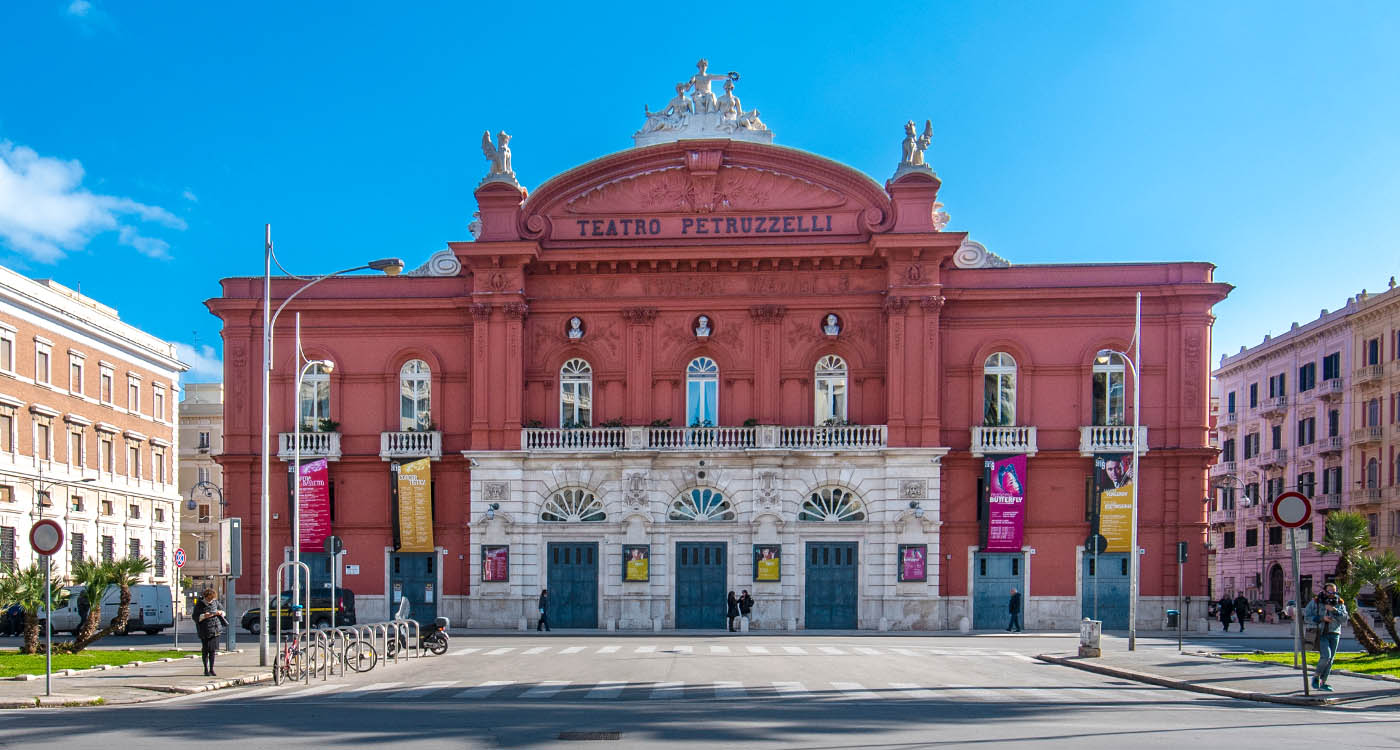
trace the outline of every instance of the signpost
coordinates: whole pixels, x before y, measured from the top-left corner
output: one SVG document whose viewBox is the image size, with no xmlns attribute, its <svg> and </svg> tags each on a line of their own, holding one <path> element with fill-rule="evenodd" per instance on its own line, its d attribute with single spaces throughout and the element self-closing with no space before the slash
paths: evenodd
<svg viewBox="0 0 1400 750">
<path fill-rule="evenodd" d="M 51 556 L 62 548 L 64 537 L 62 527 L 53 519 L 42 519 L 33 525 L 29 537 L 32 549 L 44 557 L 45 619 L 45 637 L 46 641 L 45 656 L 45 696 L 51 696 L 52 651 L 52 595 Z"/>
<path fill-rule="evenodd" d="M 174 555 L 174 563 L 178 571 L 185 565 L 186 559 L 186 554 L 183 548 L 176 548 Z M 179 651 L 179 634 L 180 620 L 182 616 L 177 610 L 174 617 L 175 621 L 174 632 L 174 650 Z"/>
<path fill-rule="evenodd" d="M 1301 594 L 1299 564 L 1299 554 L 1297 546 L 1297 529 L 1311 521 L 1312 507 L 1308 498 L 1300 493 L 1291 491 L 1280 494 L 1274 501 L 1272 508 L 1273 519 L 1280 525 L 1289 529 L 1295 598 L 1294 613 L 1294 647 L 1295 655 L 1301 655 L 1304 694 L 1309 696 L 1309 681 L 1307 672 L 1306 653 L 1302 649 L 1302 610 L 1299 599 Z"/>
<path fill-rule="evenodd" d="M 339 557 L 344 549 L 342 539 L 334 534 L 325 539 L 324 548 L 330 559 L 331 579 L 330 605 L 331 613 L 331 628 L 333 629 L 337 626 L 336 619 L 339 597 L 338 593 L 339 589 L 340 570 Z"/>
<path fill-rule="evenodd" d="M 1178 641 L 1178 651 L 1182 652 L 1182 630 L 1184 617 L 1182 612 L 1183 584 L 1183 567 L 1188 558 L 1188 543 L 1184 541 L 1179 541 L 1177 546 L 1178 578 L 1178 589 L 1177 606 L 1178 614 L 1177 619 Z"/>
</svg>

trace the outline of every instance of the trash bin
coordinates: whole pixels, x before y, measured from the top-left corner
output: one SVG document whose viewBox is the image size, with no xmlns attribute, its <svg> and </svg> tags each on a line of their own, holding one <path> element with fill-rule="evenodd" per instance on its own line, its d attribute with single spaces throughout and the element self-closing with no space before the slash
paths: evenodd
<svg viewBox="0 0 1400 750">
<path fill-rule="evenodd" d="M 1179 618 L 1180 614 L 1178 610 L 1172 609 L 1168 609 L 1166 612 L 1167 623 L 1166 625 L 1167 629 L 1176 629 L 1178 626 Z"/>
</svg>

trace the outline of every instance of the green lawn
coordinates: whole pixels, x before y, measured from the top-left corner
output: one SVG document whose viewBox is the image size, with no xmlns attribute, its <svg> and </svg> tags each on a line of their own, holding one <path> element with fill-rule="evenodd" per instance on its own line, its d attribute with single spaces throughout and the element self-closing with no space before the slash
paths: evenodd
<svg viewBox="0 0 1400 750">
<path fill-rule="evenodd" d="M 118 665 L 138 661 L 154 661 L 161 658 L 188 656 L 189 652 L 180 652 L 171 650 L 117 651 L 88 649 L 77 654 L 53 654 L 53 669 L 57 671 L 63 669 L 82 669 L 104 664 Z M 0 652 L 0 678 L 11 677 L 21 674 L 43 674 L 45 666 L 44 654 L 22 655 L 15 651 L 5 650 Z"/>
<path fill-rule="evenodd" d="M 1382 674 L 1400 677 L 1400 655 L 1386 654 L 1373 656 L 1355 652 L 1343 652 L 1336 655 L 1333 668 L 1367 674 Z M 1283 664 L 1291 666 L 1294 662 L 1292 653 L 1228 653 L 1221 656 L 1243 660 Z M 1307 655 L 1307 662 L 1310 667 L 1317 663 L 1318 654 L 1310 651 Z"/>
</svg>

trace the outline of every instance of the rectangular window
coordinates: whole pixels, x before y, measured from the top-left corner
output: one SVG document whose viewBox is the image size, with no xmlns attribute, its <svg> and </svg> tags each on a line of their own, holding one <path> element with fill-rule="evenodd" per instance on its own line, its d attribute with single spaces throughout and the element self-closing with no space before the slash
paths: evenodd
<svg viewBox="0 0 1400 750">
<path fill-rule="evenodd" d="M 1371 513 L 1367 515 L 1368 528 L 1371 538 L 1375 539 L 1379 537 L 1379 515 L 1376 513 Z"/>
<path fill-rule="evenodd" d="M 11 485 L 0 485 L 0 503 L 10 503 L 14 502 L 14 487 Z"/>
<path fill-rule="evenodd" d="M 165 520 L 165 513 L 164 508 L 156 507 L 152 509 L 155 523 L 163 523 Z"/>
<path fill-rule="evenodd" d="M 101 553 L 103 562 L 112 563 L 115 558 L 115 544 L 113 536 L 104 535 L 102 538 L 102 546 Z"/>
<path fill-rule="evenodd" d="M 196 560 L 200 561 L 204 561 L 208 560 L 208 545 L 207 541 L 201 540 L 196 541 Z"/>
<path fill-rule="evenodd" d="M 1249 387 L 1249 407 L 1252 409 L 1257 408 L 1258 404 L 1258 399 L 1259 387 L 1258 383 L 1252 383 Z"/>
<path fill-rule="evenodd" d="M 1323 377 L 1323 381 L 1334 379 L 1340 377 L 1340 352 L 1334 352 L 1324 357 L 1322 361 Z"/>
<path fill-rule="evenodd" d="M 11 453 L 14 452 L 14 429 L 15 421 L 12 411 L 7 408 L 0 411 L 0 451 Z"/>
<path fill-rule="evenodd" d="M 1236 392 L 1232 391 L 1227 394 L 1227 413 L 1235 414 L 1236 408 Z"/>
<path fill-rule="evenodd" d="M 111 405 L 113 401 L 114 377 L 112 370 L 103 368 L 100 373 L 99 386 L 99 401 L 104 404 Z"/>
<path fill-rule="evenodd" d="M 84 533 L 76 532 L 69 535 L 68 539 L 68 543 L 70 554 L 70 566 L 75 565 L 85 559 L 85 554 Z"/>
<path fill-rule="evenodd" d="M 51 438 L 52 428 L 50 423 L 46 420 L 38 420 L 35 425 L 35 456 L 43 460 L 52 460 L 51 447 Z"/>
<path fill-rule="evenodd" d="M 1282 446 L 1282 438 L 1281 425 L 1273 425 L 1271 428 L 1271 450 L 1279 450 Z"/>
<path fill-rule="evenodd" d="M 83 467 L 85 464 L 83 452 L 84 445 L 83 434 L 81 431 L 71 431 L 69 437 L 68 462 L 70 466 L 77 467 Z"/>
<path fill-rule="evenodd" d="M 211 506 L 207 504 L 202 504 L 198 506 L 198 513 L 197 518 L 199 523 L 210 523 L 211 519 L 210 512 Z"/>
<path fill-rule="evenodd" d="M 1336 494 L 1342 492 L 1342 466 L 1324 468 L 1323 477 L 1323 494 Z"/>
<path fill-rule="evenodd" d="M 140 479 L 140 446 L 129 446 L 128 453 L 128 476 L 135 479 Z"/>
<path fill-rule="evenodd" d="M 1236 532 L 1232 531 L 1225 531 L 1223 537 L 1223 547 L 1226 549 L 1233 549 L 1236 545 Z"/>
<path fill-rule="evenodd" d="M 136 538 L 133 538 L 128 540 L 128 556 L 134 558 L 141 557 L 141 544 L 140 540 Z"/>
<path fill-rule="evenodd" d="M 153 542 L 153 564 L 155 577 L 160 578 L 166 576 L 165 543 L 163 540 L 157 540 Z"/>
<path fill-rule="evenodd" d="M 0 528 L 0 570 L 13 570 L 16 566 L 16 554 L 17 532 L 16 527 L 5 526 Z"/>
<path fill-rule="evenodd" d="M 152 456 L 153 465 L 152 477 L 155 482 L 162 483 L 165 481 L 165 470 L 164 451 L 159 449 L 153 449 Z"/>
<path fill-rule="evenodd" d="M 1231 438 L 1225 440 L 1222 446 L 1222 451 L 1221 460 L 1227 462 L 1231 462 L 1235 461 L 1236 449 L 1235 439 Z"/>
<path fill-rule="evenodd" d="M 1244 459 L 1248 460 L 1258 455 L 1259 451 L 1259 433 L 1252 433 L 1245 436 L 1244 445 Z"/>
<path fill-rule="evenodd" d="M 1329 410 L 1327 415 L 1328 423 L 1328 437 L 1336 437 L 1339 435 L 1340 415 L 1338 410 Z"/>
<path fill-rule="evenodd" d="M 35 381 L 41 383 L 47 384 L 51 383 L 51 346 L 36 339 L 35 376 Z"/>
<path fill-rule="evenodd" d="M 1312 444 L 1316 440 L 1315 431 L 1315 417 L 1309 417 L 1304 419 L 1299 420 L 1297 424 L 1297 446 L 1303 446 Z"/>
<path fill-rule="evenodd" d="M 71 393 L 83 394 L 83 365 L 81 360 L 73 357 L 70 361 L 70 378 L 69 389 Z"/>
<path fill-rule="evenodd" d="M 1269 378 L 1269 394 L 1270 398 L 1281 397 L 1286 395 L 1286 375 L 1282 373 Z"/>
<path fill-rule="evenodd" d="M 52 493 L 51 489 L 47 489 L 38 491 L 38 498 L 40 507 L 52 507 L 53 503 L 52 498 Z"/>
<path fill-rule="evenodd" d="M 14 332 L 8 329 L 0 330 L 0 371 L 14 375 L 15 349 L 15 345 Z"/>
<path fill-rule="evenodd" d="M 83 496 L 74 494 L 70 496 L 70 509 L 74 512 L 79 512 L 83 511 L 85 506 Z"/>
<path fill-rule="evenodd" d="M 141 519 L 141 509 L 139 504 L 135 503 L 129 504 L 128 517 L 131 519 Z"/>
<path fill-rule="evenodd" d="M 164 402 L 165 398 L 165 393 L 163 389 L 155 388 L 153 391 L 152 417 L 157 420 L 165 420 Z"/>
<path fill-rule="evenodd" d="M 104 437 L 99 440 L 101 470 L 110 473 L 115 472 L 114 463 L 114 445 L 113 440 L 109 437 Z"/>
<path fill-rule="evenodd" d="M 211 481 L 211 470 L 207 467 L 196 467 L 196 475 L 197 483 L 206 483 Z"/>
<path fill-rule="evenodd" d="M 128 403 L 127 410 L 133 413 L 140 413 L 140 382 L 133 379 L 129 379 L 128 388 Z"/>
<path fill-rule="evenodd" d="M 1268 539 L 1271 546 L 1283 544 L 1283 527 L 1275 526 L 1270 526 L 1268 529 Z"/>
<path fill-rule="evenodd" d="M 210 449 L 210 433 L 206 431 L 202 431 L 198 433 L 198 439 L 197 448 L 202 449 Z"/>
<path fill-rule="evenodd" d="M 1316 362 L 1310 362 L 1301 366 L 1298 371 L 1298 377 L 1297 386 L 1299 392 L 1304 392 L 1312 390 L 1316 384 Z"/>
<path fill-rule="evenodd" d="M 1297 477 L 1298 491 L 1309 497 L 1313 497 L 1316 489 L 1315 475 L 1313 471 L 1299 473 Z"/>
<path fill-rule="evenodd" d="M 1252 528 L 1246 530 L 1246 536 L 1245 547 L 1253 547 L 1258 546 L 1259 542 L 1257 529 Z"/>
<path fill-rule="evenodd" d="M 1377 337 L 1367 341 L 1365 352 L 1366 360 L 1365 365 L 1376 365 L 1381 363 L 1381 358 L 1380 347 L 1381 339 Z"/>
<path fill-rule="evenodd" d="M 1245 485 L 1244 492 L 1245 496 L 1249 498 L 1251 505 L 1257 505 L 1260 496 L 1258 483 L 1249 483 Z"/>
<path fill-rule="evenodd" d="M 101 514 L 105 516 L 112 516 L 114 511 L 112 501 L 108 499 L 102 499 L 100 503 Z"/>
</svg>

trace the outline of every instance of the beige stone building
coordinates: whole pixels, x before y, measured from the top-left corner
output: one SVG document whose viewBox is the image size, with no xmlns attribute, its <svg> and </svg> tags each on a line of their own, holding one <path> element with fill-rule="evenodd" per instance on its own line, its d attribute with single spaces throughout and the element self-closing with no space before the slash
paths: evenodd
<svg viewBox="0 0 1400 750">
<path fill-rule="evenodd" d="M 1356 298 L 1356 311 L 1351 317 L 1355 369 L 1352 374 L 1348 400 L 1353 428 L 1349 459 L 1354 480 L 1350 487 L 1350 506 L 1368 517 L 1373 545 L 1378 548 L 1400 549 L 1400 450 L 1400 293 L 1392 276 L 1387 292 L 1371 295 L 1363 290 Z"/>
<path fill-rule="evenodd" d="M 196 592 L 212 584 L 217 590 L 223 587 L 217 577 L 221 570 L 219 524 L 223 517 L 222 472 L 215 459 L 223 450 L 223 386 L 219 383 L 193 383 L 185 386 L 180 406 L 179 441 L 180 448 L 179 491 L 185 501 L 181 507 L 181 545 L 187 554 L 183 576 L 193 579 L 192 589 Z"/>
</svg>

